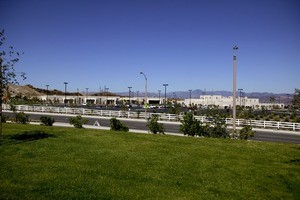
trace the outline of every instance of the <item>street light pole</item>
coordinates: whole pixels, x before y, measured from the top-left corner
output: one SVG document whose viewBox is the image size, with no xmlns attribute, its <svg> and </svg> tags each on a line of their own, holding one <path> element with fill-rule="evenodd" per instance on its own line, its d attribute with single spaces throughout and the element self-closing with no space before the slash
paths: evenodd
<svg viewBox="0 0 300 200">
<path fill-rule="evenodd" d="M 163 84 L 163 85 L 165 88 L 165 98 L 164 103 L 165 113 L 166 111 L 166 86 L 167 88 L 168 84 Z"/>
<path fill-rule="evenodd" d="M 64 104 L 66 108 L 66 104 L 67 100 L 66 102 L 66 96 L 67 86 L 68 82 L 64 82 L 65 86 L 65 95 Z"/>
<path fill-rule="evenodd" d="M 88 101 L 88 92 L 89 88 L 86 88 L 86 106 L 88 102 L 87 99 Z"/>
<path fill-rule="evenodd" d="M 234 52 L 233 59 L 233 129 L 235 132 L 236 128 L 236 52 L 238 49 L 239 48 L 235 45 L 233 48 Z"/>
<path fill-rule="evenodd" d="M 190 94 L 190 108 L 191 106 L 191 94 L 192 90 L 188 90 Z"/>
<path fill-rule="evenodd" d="M 240 98 L 239 97 L 240 104 L 240 108 L 241 106 L 241 94 L 243 90 L 244 89 L 237 89 L 239 90 Z"/>
<path fill-rule="evenodd" d="M 148 104 L 147 89 L 147 78 L 145 74 L 146 73 L 140 72 L 140 74 L 142 74 L 144 76 L 145 80 L 145 106 L 144 104 L 145 108 L 145 119 L 147 119 L 147 110 Z"/>
<path fill-rule="evenodd" d="M 130 100 L 131 90 L 132 87 L 130 86 L 128 87 L 129 91 L 129 108 L 131 104 Z"/>
<path fill-rule="evenodd" d="M 47 86 L 46 97 L 46 106 L 48 106 L 48 89 L 49 85 L 47 83 L 46 88 Z"/>
<path fill-rule="evenodd" d="M 105 88 L 106 92 L 106 108 L 108 108 L 108 100 L 109 88 Z"/>
<path fill-rule="evenodd" d="M 161 90 L 158 90 L 159 96 L 159 105 L 160 103 L 160 96 Z"/>
</svg>

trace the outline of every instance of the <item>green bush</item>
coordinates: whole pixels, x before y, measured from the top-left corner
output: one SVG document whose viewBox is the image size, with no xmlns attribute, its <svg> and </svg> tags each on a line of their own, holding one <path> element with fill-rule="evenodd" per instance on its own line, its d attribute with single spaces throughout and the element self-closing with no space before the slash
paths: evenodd
<svg viewBox="0 0 300 200">
<path fill-rule="evenodd" d="M 2 123 L 6 123 L 7 119 L 8 121 L 8 116 L 4 115 L 1 116 L 1 121 Z"/>
<path fill-rule="evenodd" d="M 164 124 L 158 123 L 158 117 L 157 115 L 153 115 L 152 117 L 148 119 L 147 126 L 152 133 L 157 134 L 155 133 L 160 133 L 164 134 L 165 129 L 163 125 Z"/>
<path fill-rule="evenodd" d="M 55 119 L 51 117 L 47 116 L 41 116 L 40 119 L 43 125 L 48 126 L 52 126 L 55 121 Z"/>
<path fill-rule="evenodd" d="M 211 122 L 211 126 L 209 126 L 210 130 L 210 137 L 217 138 L 229 138 L 230 136 L 229 132 L 227 130 L 227 126 L 225 120 L 218 115 L 214 115 L 216 116 L 213 116 Z"/>
<path fill-rule="evenodd" d="M 111 118 L 110 121 L 110 129 L 114 131 L 121 131 L 128 132 L 129 130 L 129 128 L 124 124 L 120 122 L 121 121 L 115 118 Z"/>
<path fill-rule="evenodd" d="M 293 121 L 296 123 L 300 123 L 300 117 L 296 117 Z"/>
<path fill-rule="evenodd" d="M 88 122 L 88 120 L 81 117 L 81 115 L 79 115 L 75 117 L 71 117 L 70 116 L 69 121 L 72 126 L 73 124 L 75 128 L 83 128 L 83 124 L 87 124 Z"/>
<path fill-rule="evenodd" d="M 15 116 L 14 118 L 16 123 L 24 124 L 28 124 L 29 122 L 29 115 L 28 115 L 23 112 L 15 112 L 15 114 L 14 112 Z"/>
<path fill-rule="evenodd" d="M 183 118 L 183 120 L 181 120 L 181 124 L 182 123 L 179 128 L 179 131 L 184 133 L 184 135 L 193 136 L 197 135 L 200 131 L 201 127 L 200 121 L 199 121 L 196 119 L 194 117 L 192 113 L 187 113 Z"/>
<path fill-rule="evenodd" d="M 290 122 L 290 120 L 289 116 L 288 116 L 284 118 L 284 122 Z"/>
<path fill-rule="evenodd" d="M 252 131 L 252 127 L 250 125 L 246 125 L 246 126 L 242 128 L 239 132 L 239 138 L 245 140 L 246 140 L 250 137 L 253 137 L 255 135 L 255 131 Z"/>
</svg>

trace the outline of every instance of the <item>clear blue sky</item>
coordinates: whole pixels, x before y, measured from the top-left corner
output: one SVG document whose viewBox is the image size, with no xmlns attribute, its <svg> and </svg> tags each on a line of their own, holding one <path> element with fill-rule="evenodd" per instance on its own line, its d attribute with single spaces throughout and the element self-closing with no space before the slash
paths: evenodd
<svg viewBox="0 0 300 200">
<path fill-rule="evenodd" d="M 237 83 L 237 88 L 243 88 L 245 92 L 260 92 L 293 93 L 295 88 L 300 88 L 300 4 L 298 0 L 191 0 L 100 0 L 96 1 L 84 0 L 0 0 L 0 28 L 6 31 L 6 45 L 12 45 L 17 51 L 25 53 L 16 67 L 16 71 L 23 71 L 27 73 L 27 80 L 19 83 L 32 85 L 42 88 L 46 88 L 46 83 L 50 85 L 49 89 L 65 90 L 63 82 L 68 82 L 68 91 L 74 91 L 78 88 L 83 92 L 88 87 L 90 91 L 99 91 L 100 87 L 108 87 L 111 92 L 128 92 L 128 86 L 132 86 L 132 91 L 144 91 L 144 77 L 139 74 L 142 70 L 148 77 L 148 91 L 153 92 L 160 90 L 164 91 L 163 83 L 169 83 L 167 91 L 186 91 L 190 89 L 205 89 L 209 91 L 225 90 L 232 91 L 232 66 L 233 46 L 238 44 Z"/>
</svg>

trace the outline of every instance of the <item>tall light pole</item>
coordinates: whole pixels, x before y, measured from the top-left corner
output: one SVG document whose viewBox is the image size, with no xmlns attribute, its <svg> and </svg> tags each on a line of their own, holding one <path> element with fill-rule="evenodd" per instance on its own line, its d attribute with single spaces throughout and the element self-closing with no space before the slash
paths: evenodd
<svg viewBox="0 0 300 200">
<path fill-rule="evenodd" d="M 65 86 L 65 95 L 64 104 L 66 108 L 66 101 L 67 103 L 66 98 L 67 86 L 68 82 L 64 82 Z"/>
<path fill-rule="evenodd" d="M 159 96 L 159 105 L 160 103 L 160 96 L 161 90 L 158 90 Z"/>
<path fill-rule="evenodd" d="M 129 91 L 129 108 L 131 104 L 130 100 L 131 90 L 132 87 L 130 86 L 128 87 Z"/>
<path fill-rule="evenodd" d="M 191 105 L 191 94 L 192 90 L 188 90 L 190 95 L 190 107 Z"/>
<path fill-rule="evenodd" d="M 77 91 L 76 96 L 77 96 L 76 101 L 77 106 L 79 103 L 79 89 L 77 87 Z"/>
<path fill-rule="evenodd" d="M 233 129 L 235 132 L 236 128 L 236 60 L 237 62 L 236 56 L 236 52 L 238 49 L 239 48 L 235 45 L 233 48 L 234 52 L 233 59 Z"/>
<path fill-rule="evenodd" d="M 89 88 L 86 88 L 86 106 L 88 102 L 87 99 L 88 101 L 88 92 Z"/>
<path fill-rule="evenodd" d="M 46 107 L 48 104 L 48 89 L 49 85 L 47 83 L 46 88 L 47 86 L 46 95 Z"/>
<path fill-rule="evenodd" d="M 108 107 L 108 100 L 109 88 L 105 88 L 106 94 L 106 107 Z"/>
<path fill-rule="evenodd" d="M 145 80 L 145 106 L 144 104 L 145 108 L 145 118 L 147 118 L 147 110 L 148 104 L 147 89 L 147 78 L 145 74 L 146 73 L 140 72 L 140 74 L 142 74 L 144 76 Z"/>
<path fill-rule="evenodd" d="M 241 106 L 241 96 L 243 89 L 237 89 L 239 90 L 239 94 L 240 98 L 239 97 L 240 104 L 240 108 Z"/>
<path fill-rule="evenodd" d="M 163 85 L 165 88 L 165 98 L 164 103 L 165 113 L 166 111 L 166 86 L 167 88 L 168 84 L 163 84 Z"/>
</svg>

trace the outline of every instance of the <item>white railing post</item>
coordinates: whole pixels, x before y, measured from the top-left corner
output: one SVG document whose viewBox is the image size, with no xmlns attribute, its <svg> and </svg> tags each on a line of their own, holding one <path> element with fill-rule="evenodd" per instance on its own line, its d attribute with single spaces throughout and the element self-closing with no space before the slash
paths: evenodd
<svg viewBox="0 0 300 200">
<path fill-rule="evenodd" d="M 296 129 L 296 123 L 293 123 L 293 131 L 297 130 Z"/>
</svg>

